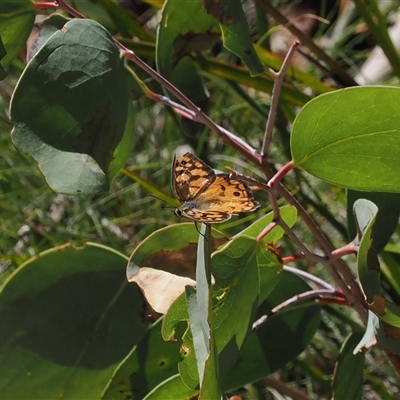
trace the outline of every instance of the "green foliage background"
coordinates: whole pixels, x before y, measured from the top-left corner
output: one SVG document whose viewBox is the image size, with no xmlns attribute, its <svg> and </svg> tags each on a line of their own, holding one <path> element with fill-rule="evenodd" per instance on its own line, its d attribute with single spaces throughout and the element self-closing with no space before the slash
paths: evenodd
<svg viewBox="0 0 400 400">
<path fill-rule="evenodd" d="M 7 75 L 0 85 L 0 279 L 2 283 L 17 269 L 44 268 L 42 278 L 20 275 L 23 284 L 9 287 L 3 294 L 1 306 L 16 297 L 33 297 L 42 280 L 48 282 L 62 278 L 46 275 L 46 267 L 33 257 L 51 249 L 70 243 L 78 248 L 88 242 L 96 242 L 84 253 L 88 264 L 99 265 L 104 245 L 117 251 L 115 271 L 103 271 L 101 275 L 90 267 L 81 271 L 83 275 L 75 281 L 71 277 L 70 290 L 79 301 L 96 301 L 95 311 L 111 319 L 110 326 L 118 330 L 122 320 L 127 320 L 126 332 L 136 335 L 134 343 L 146 343 L 139 353 L 124 347 L 115 349 L 115 362 L 101 373 L 110 380 L 106 388 L 96 371 L 102 360 L 87 375 L 75 376 L 77 388 L 70 386 L 60 397 L 71 398 L 78 392 L 90 399 L 102 392 L 105 398 L 116 398 L 115 393 L 126 394 L 127 387 L 119 387 L 122 378 L 135 371 L 132 387 L 140 387 L 145 376 L 148 386 L 142 386 L 141 397 L 163 398 L 174 389 L 187 399 L 198 391 L 183 385 L 175 369 L 180 361 L 180 374 L 184 375 L 178 342 L 167 348 L 162 346 L 160 322 L 153 325 L 136 317 L 141 330 L 133 329 L 127 306 L 119 319 L 110 314 L 102 295 L 108 289 L 107 298 L 111 303 L 119 282 L 124 280 L 125 258 L 156 230 L 177 222 L 173 212 L 148 193 L 169 197 L 171 160 L 176 152 L 192 151 L 212 166 L 221 170 L 228 165 L 249 176 L 265 179 L 257 168 L 202 125 L 181 120 L 168 108 L 146 96 L 139 82 L 144 82 L 154 92 L 163 94 L 162 88 L 142 70 L 130 63 L 131 68 L 139 79 L 127 76 L 134 119 L 128 127 L 133 135 L 133 145 L 124 169 L 110 182 L 110 192 L 101 194 L 68 195 L 53 192 L 48 186 L 34 159 L 16 150 L 9 136 L 13 125 L 9 118 L 11 96 L 26 65 L 18 56 L 25 40 L 10 40 L 4 22 L 10 7 L 21 7 L 18 21 L 24 28 L 20 34 L 31 31 L 35 10 L 33 3 L 8 0 L 0 5 L 0 33 L 8 55 L 1 61 Z M 367 6 L 355 0 L 351 18 L 339 11 L 340 2 L 321 2 L 320 14 L 332 24 L 318 24 L 311 42 L 321 45 L 316 50 L 303 38 L 313 58 L 325 60 L 322 50 L 324 41 L 330 44 L 323 49 L 332 62 L 321 68 L 313 62 L 300 72 L 295 63 L 287 72 L 280 99 L 275 129 L 269 159 L 276 170 L 292 158 L 309 173 L 299 170 L 285 178 L 285 186 L 290 189 L 337 248 L 354 238 L 355 227 L 348 199 L 357 200 L 358 195 L 339 187 L 341 177 L 314 166 L 304 145 L 291 154 L 290 145 L 291 126 L 299 109 L 314 97 L 351 85 L 364 62 L 371 57 L 372 44 L 379 43 L 390 63 L 389 72 L 372 83 L 399 86 L 398 57 L 388 36 L 388 28 L 399 11 L 397 2 L 386 2 L 379 10 L 374 0 Z M 173 61 L 166 56 L 175 37 L 157 35 L 154 19 L 163 2 L 149 2 L 147 25 L 112 0 L 68 2 L 86 16 L 98 22 L 151 66 L 158 69 L 179 88 L 208 113 L 211 119 L 258 149 L 262 144 L 273 82 L 267 74 L 258 75 L 260 63 L 278 70 L 280 59 L 270 50 L 270 34 L 278 28 L 269 26 L 274 19 L 282 24 L 273 12 L 289 2 L 243 2 L 243 10 L 249 24 L 248 40 L 240 46 L 255 42 L 253 58 L 242 60 L 237 56 L 244 49 L 239 47 L 229 52 L 207 36 L 193 48 L 180 66 L 195 83 L 189 87 L 179 72 L 170 72 Z M 267 372 L 276 370 L 274 376 L 261 381 L 246 386 L 246 392 L 234 392 L 252 398 L 273 398 L 277 380 L 284 384 L 283 394 L 293 395 L 292 390 L 300 390 L 309 398 L 341 398 L 350 371 L 357 375 L 353 398 L 393 398 L 398 392 L 398 375 L 383 350 L 374 347 L 367 354 L 364 365 L 353 370 L 354 364 L 341 371 L 334 369 L 339 356 L 346 361 L 365 328 L 353 309 L 327 305 L 322 308 L 320 326 L 311 343 L 301 355 L 279 364 L 280 354 L 273 354 L 271 363 L 277 367 L 263 366 Z M 390 231 L 379 246 L 384 297 L 396 304 L 400 301 L 398 258 L 399 173 L 394 165 L 389 190 L 394 197 L 364 194 L 384 210 L 380 231 Z M 231 237 L 269 211 L 266 206 L 250 216 L 224 224 L 222 229 Z M 6 399 L 25 396 L 33 369 L 9 375 L 26 383 L 19 392 L 3 382 L 2 392 Z M 142 298 L 138 289 L 132 283 L 119 289 L 125 294 L 119 299 L 139 308 L 131 313 L 141 313 Z M 299 222 L 295 227 L 297 235 L 311 248 L 318 246 L 314 236 Z M 58 380 L 53 387 L 28 387 L 32 398 L 44 398 L 53 390 L 58 393 Z M 235 390 L 241 371 L 239 363 L 236 371 L 224 378 L 222 385 L 226 390 Z M 329 277 L 322 265 L 310 266 L 303 260 L 297 265 L 328 281 Z M 69 333 L 67 323 L 58 315 L 48 326 L 58 326 L 54 336 Z M 278 294 L 293 283 L 286 277 L 283 286 L 268 290 L 275 291 L 269 299 L 275 305 L 284 300 Z M 74 248 L 58 248 L 65 254 L 65 271 L 74 266 Z M 296 251 L 294 244 L 287 239 L 279 237 L 284 256 Z M 312 103 L 308 103 L 303 115 L 305 126 L 296 129 L 308 129 L 307 124 L 312 124 Z M 197 25 L 199 32 L 219 30 L 218 23 L 201 22 Z M 168 1 L 164 10 L 164 18 L 181 6 L 178 2 Z M 62 365 L 65 360 L 53 360 L 50 364 L 39 364 L 42 369 L 55 372 L 54 365 Z M 14 353 L 1 352 L 2 368 L 7 368 Z M 30 336 L 35 334 L 41 315 L 32 315 Z M 249 354 L 261 354 L 257 342 L 249 339 Z M 262 192 L 255 194 L 262 205 L 268 204 L 268 196 Z M 186 318 L 179 316 L 175 332 L 183 335 L 182 321 Z M 89 389 L 82 383 L 97 375 L 99 379 Z M 80 315 L 82 325 L 93 312 L 90 308 Z M 157 392 L 147 394 L 164 380 L 169 382 Z M 94 349 L 101 349 L 103 337 L 100 331 Z M 392 108 L 382 107 L 396 116 L 397 104 L 392 100 Z M 88 291 L 96 292 L 98 288 L 99 298 L 85 298 Z M 347 261 L 350 268 L 357 268 L 354 256 Z M 182 20 L 176 17 L 174 22 L 179 33 Z M 235 45 L 235 32 L 225 32 L 231 39 Z M 349 186 L 349 188 L 368 191 L 369 187 Z M 261 284 L 273 278 L 260 276 Z M 122 340 L 118 336 L 110 339 L 114 344 Z M 348 103 L 357 103 L 359 92 Z M 370 30 L 359 28 L 364 24 L 369 24 Z M 40 367 L 34 356 L 31 364 Z M 20 353 L 20 358 L 28 358 L 27 353 Z M 118 364 L 127 355 L 126 364 Z"/>
</svg>

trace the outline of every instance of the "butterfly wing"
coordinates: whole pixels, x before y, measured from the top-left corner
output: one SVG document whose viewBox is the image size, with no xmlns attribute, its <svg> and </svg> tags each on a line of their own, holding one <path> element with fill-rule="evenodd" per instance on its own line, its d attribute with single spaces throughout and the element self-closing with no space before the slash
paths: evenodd
<svg viewBox="0 0 400 400">
<path fill-rule="evenodd" d="M 229 174 L 220 174 L 215 176 L 214 181 L 208 186 L 206 190 L 200 192 L 195 199 L 185 202 L 181 208 L 182 215 L 188 218 L 201 222 L 222 222 L 228 220 L 232 215 L 236 215 L 241 212 L 248 212 L 257 209 L 260 205 L 254 198 L 250 188 L 246 183 L 237 179 L 229 177 Z"/>
<path fill-rule="evenodd" d="M 174 157 L 172 171 L 172 187 L 175 195 L 181 203 L 195 199 L 199 194 L 207 190 L 208 187 L 212 184 L 216 177 L 216 175 L 211 167 L 210 167 L 202 161 L 190 153 L 186 153 L 180 158 Z"/>
</svg>

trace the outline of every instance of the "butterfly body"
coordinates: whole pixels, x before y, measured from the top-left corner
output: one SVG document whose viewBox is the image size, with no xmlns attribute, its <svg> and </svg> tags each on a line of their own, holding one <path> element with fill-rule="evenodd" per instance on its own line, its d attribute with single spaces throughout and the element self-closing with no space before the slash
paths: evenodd
<svg viewBox="0 0 400 400">
<path fill-rule="evenodd" d="M 176 215 L 180 217 L 185 217 L 199 222 L 214 223 L 218 223 L 230 219 L 232 215 L 238 215 L 238 213 L 252 211 L 259 207 L 259 203 L 255 201 L 252 193 L 247 183 L 243 182 L 236 178 L 232 178 L 229 174 L 216 174 L 211 167 L 190 153 L 186 153 L 179 160 L 175 157 L 173 162 L 172 185 L 174 193 L 178 200 L 182 203 L 181 207 L 175 210 Z"/>
</svg>

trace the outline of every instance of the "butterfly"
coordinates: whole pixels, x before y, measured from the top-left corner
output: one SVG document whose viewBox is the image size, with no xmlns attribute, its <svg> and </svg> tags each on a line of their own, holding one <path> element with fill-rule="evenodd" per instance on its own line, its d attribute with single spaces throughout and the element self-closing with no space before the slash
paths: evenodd
<svg viewBox="0 0 400 400">
<path fill-rule="evenodd" d="M 211 167 L 192 154 L 186 153 L 180 158 L 174 157 L 172 169 L 172 185 L 173 191 L 176 197 L 181 203 L 181 207 L 175 210 L 175 214 L 179 217 L 184 217 L 198 222 L 213 223 L 219 223 L 230 219 L 232 215 L 237 215 L 241 212 L 248 212 L 256 209 L 261 205 L 254 198 L 252 192 L 247 183 L 242 181 L 227 174 L 216 174 Z"/>
</svg>

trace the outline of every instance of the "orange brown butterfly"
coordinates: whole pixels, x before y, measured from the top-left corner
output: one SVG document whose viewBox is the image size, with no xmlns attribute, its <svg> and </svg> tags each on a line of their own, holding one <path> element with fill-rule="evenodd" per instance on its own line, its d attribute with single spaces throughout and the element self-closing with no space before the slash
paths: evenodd
<svg viewBox="0 0 400 400">
<path fill-rule="evenodd" d="M 180 217 L 184 217 L 198 222 L 211 223 L 219 223 L 230 219 L 232 215 L 237 215 L 241 212 L 249 212 L 256 209 L 261 205 L 254 198 L 251 190 L 247 183 L 229 175 L 224 173 L 216 174 L 213 169 L 191 153 L 187 153 L 179 158 L 174 157 L 172 169 L 172 185 L 173 191 L 176 197 L 181 203 L 181 207 L 175 210 L 175 214 Z"/>
</svg>

